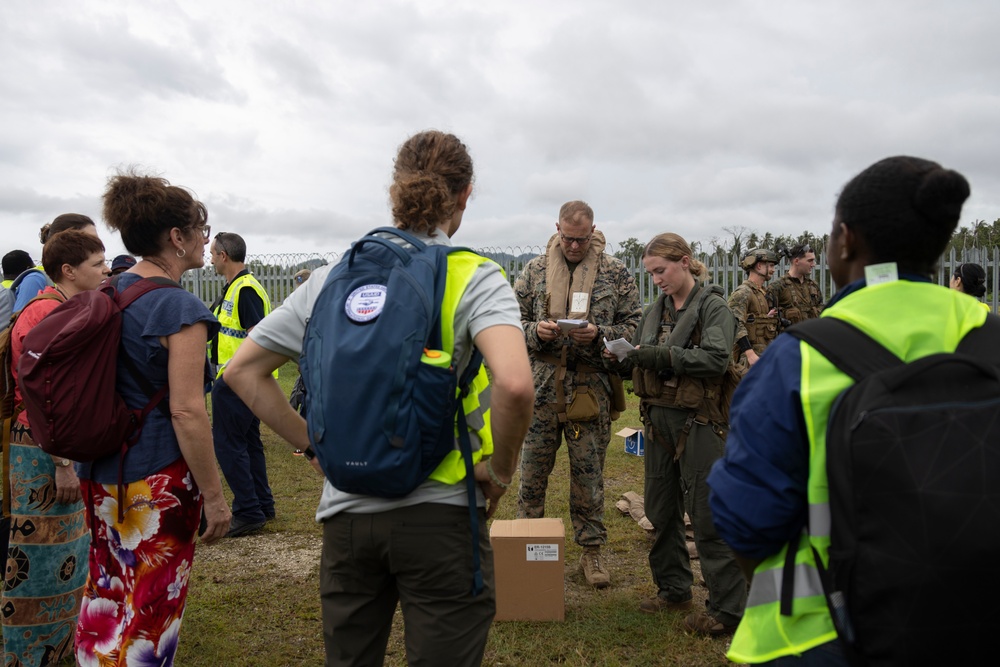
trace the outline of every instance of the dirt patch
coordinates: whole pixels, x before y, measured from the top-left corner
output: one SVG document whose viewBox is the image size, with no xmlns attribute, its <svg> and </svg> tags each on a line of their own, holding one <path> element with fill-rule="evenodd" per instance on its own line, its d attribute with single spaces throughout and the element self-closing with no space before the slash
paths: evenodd
<svg viewBox="0 0 1000 667">
<path fill-rule="evenodd" d="M 298 578 L 306 578 L 314 575 L 319 565 L 321 549 L 321 537 L 289 533 L 278 532 L 225 539 L 209 547 L 199 547 L 196 558 L 203 563 L 218 563 L 224 567 L 223 571 L 239 571 L 260 569 L 272 571 L 281 571 L 287 576 Z"/>
</svg>

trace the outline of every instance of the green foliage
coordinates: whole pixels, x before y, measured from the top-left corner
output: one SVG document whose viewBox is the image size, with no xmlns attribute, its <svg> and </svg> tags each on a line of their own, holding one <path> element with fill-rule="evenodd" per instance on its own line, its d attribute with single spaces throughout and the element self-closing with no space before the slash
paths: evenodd
<svg viewBox="0 0 1000 667">
<path fill-rule="evenodd" d="M 618 247 L 619 248 L 613 255 L 627 263 L 631 260 L 638 264 L 641 260 L 645 244 L 639 242 L 637 238 L 633 237 L 629 237 L 622 242 Z"/>
</svg>

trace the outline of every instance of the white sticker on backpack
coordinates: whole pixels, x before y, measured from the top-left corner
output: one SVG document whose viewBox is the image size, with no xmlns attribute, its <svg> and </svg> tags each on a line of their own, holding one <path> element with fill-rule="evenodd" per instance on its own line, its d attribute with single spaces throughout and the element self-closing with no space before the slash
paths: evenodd
<svg viewBox="0 0 1000 667">
<path fill-rule="evenodd" d="M 345 312 L 351 320 L 359 323 L 371 321 L 380 315 L 385 305 L 387 286 L 378 284 L 368 284 L 355 289 L 347 298 L 345 302 Z"/>
</svg>

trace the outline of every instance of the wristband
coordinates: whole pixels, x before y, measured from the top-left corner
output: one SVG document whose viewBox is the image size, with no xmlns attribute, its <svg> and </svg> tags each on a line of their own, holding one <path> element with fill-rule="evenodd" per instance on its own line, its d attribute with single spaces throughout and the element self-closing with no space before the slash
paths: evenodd
<svg viewBox="0 0 1000 667">
<path fill-rule="evenodd" d="M 486 459 L 485 464 L 487 472 L 493 484 L 505 490 L 510 488 L 510 483 L 505 483 L 501 481 L 493 469 L 490 459 Z"/>
<path fill-rule="evenodd" d="M 744 336 L 737 341 L 737 345 L 738 345 L 742 352 L 746 352 L 754 348 L 749 339 L 748 336 Z"/>
<path fill-rule="evenodd" d="M 315 452 L 310 445 L 305 448 L 302 452 L 303 456 L 309 461 L 312 461 L 316 456 Z"/>
</svg>

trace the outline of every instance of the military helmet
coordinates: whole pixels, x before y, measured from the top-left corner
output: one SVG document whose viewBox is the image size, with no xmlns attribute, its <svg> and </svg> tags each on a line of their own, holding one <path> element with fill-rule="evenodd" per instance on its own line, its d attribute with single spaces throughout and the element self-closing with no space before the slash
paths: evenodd
<svg viewBox="0 0 1000 667">
<path fill-rule="evenodd" d="M 748 251 L 744 256 L 740 264 L 745 271 L 750 271 L 759 261 L 769 262 L 777 264 L 779 259 L 774 251 L 762 248 L 755 248 Z"/>
</svg>

